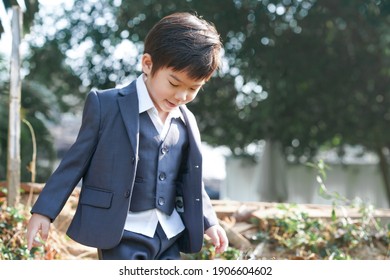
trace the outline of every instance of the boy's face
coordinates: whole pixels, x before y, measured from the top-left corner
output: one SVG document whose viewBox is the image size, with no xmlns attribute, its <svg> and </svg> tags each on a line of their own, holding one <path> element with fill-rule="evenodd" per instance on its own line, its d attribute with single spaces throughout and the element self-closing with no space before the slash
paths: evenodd
<svg viewBox="0 0 390 280">
<path fill-rule="evenodd" d="M 206 80 L 196 80 L 189 78 L 186 72 L 181 72 L 175 71 L 170 68 L 164 68 L 160 69 L 152 75 L 151 73 L 153 65 L 150 55 L 144 53 L 142 60 L 142 67 L 144 74 L 145 83 L 151 98 L 160 115 L 163 116 L 167 116 L 169 112 L 181 105 L 191 102 L 195 98 L 201 87 L 205 84 Z"/>
</svg>

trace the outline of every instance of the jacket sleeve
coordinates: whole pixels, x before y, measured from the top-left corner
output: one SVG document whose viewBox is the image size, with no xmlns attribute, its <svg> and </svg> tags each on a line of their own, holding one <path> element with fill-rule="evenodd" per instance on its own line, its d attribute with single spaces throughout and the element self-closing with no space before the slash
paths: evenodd
<svg viewBox="0 0 390 280">
<path fill-rule="evenodd" d="M 85 102 L 84 107 L 81 126 L 77 137 L 74 143 L 65 155 L 57 168 L 49 178 L 46 183 L 36 202 L 32 208 L 31 213 L 38 213 L 49 217 L 53 222 L 64 206 L 70 195 L 85 173 L 89 165 L 90 160 L 94 153 L 98 141 L 100 121 L 100 104 L 98 95 L 95 91 L 91 91 L 88 95 Z"/>
<path fill-rule="evenodd" d="M 204 223 L 204 230 L 206 230 L 210 227 L 214 225 L 218 224 L 218 219 L 216 214 L 209 197 L 206 191 L 205 192 L 204 184 L 202 184 L 202 201 L 203 205 Z"/>
</svg>

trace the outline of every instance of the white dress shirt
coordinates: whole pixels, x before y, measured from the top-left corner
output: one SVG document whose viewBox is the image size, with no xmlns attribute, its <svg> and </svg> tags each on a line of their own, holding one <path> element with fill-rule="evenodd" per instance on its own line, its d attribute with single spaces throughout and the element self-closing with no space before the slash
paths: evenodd
<svg viewBox="0 0 390 280">
<path fill-rule="evenodd" d="M 125 230 L 141 234 L 150 237 L 154 236 L 158 224 L 159 222 L 168 239 L 172 238 L 185 229 L 184 225 L 175 208 L 170 216 L 157 209 L 152 209 L 140 212 L 133 212 L 129 211 L 127 217 L 124 228 Z M 160 134 L 161 139 L 164 139 L 169 129 L 171 119 L 179 117 L 184 121 L 180 109 L 178 108 L 170 112 L 164 124 L 158 115 L 159 114 L 150 97 L 145 84 L 143 74 L 137 78 L 136 85 L 139 103 L 139 113 L 147 111 L 156 129 Z"/>
</svg>

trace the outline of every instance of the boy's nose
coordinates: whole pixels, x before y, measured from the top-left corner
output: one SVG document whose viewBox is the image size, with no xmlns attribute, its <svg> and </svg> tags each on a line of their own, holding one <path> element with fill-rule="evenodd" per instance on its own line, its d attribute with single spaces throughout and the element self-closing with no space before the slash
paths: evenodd
<svg viewBox="0 0 390 280">
<path fill-rule="evenodd" d="M 187 92 L 185 91 L 179 91 L 181 92 L 177 92 L 175 96 L 176 99 L 183 102 L 186 101 L 187 97 Z"/>
</svg>

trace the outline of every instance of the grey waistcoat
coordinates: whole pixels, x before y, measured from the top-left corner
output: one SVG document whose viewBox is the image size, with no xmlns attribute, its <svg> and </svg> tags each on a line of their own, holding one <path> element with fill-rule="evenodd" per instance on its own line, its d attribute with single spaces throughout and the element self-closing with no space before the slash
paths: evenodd
<svg viewBox="0 0 390 280">
<path fill-rule="evenodd" d="M 168 132 L 165 139 L 161 139 L 156 129 L 147 112 L 140 113 L 139 148 L 139 159 L 133 191 L 130 207 L 131 212 L 138 212 L 157 208 L 170 216 L 175 206 L 176 190 L 176 184 L 182 165 L 182 158 L 187 154 L 188 138 L 186 127 L 181 119 L 172 119 Z"/>
</svg>

